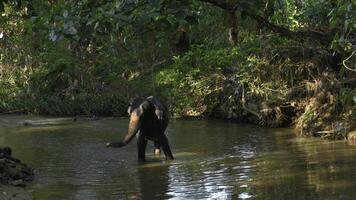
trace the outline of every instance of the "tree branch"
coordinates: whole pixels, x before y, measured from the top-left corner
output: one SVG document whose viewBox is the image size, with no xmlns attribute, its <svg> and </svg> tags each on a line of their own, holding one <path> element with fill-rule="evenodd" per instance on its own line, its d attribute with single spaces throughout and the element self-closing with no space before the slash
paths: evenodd
<svg viewBox="0 0 356 200">
<path fill-rule="evenodd" d="M 212 5 L 216 6 L 224 10 L 231 12 L 236 11 L 237 6 L 232 6 L 225 2 L 217 0 L 200 0 L 203 2 L 208 3 Z"/>
<path fill-rule="evenodd" d="M 333 37 L 332 31 L 329 31 L 325 33 L 320 32 L 312 30 L 302 31 L 292 31 L 284 27 L 276 25 L 270 22 L 265 18 L 255 14 L 251 12 L 248 12 L 248 15 L 253 19 L 257 21 L 260 25 L 264 26 L 272 31 L 281 35 L 282 36 L 288 37 L 299 40 L 299 39 L 308 38 L 319 40 L 320 42 L 329 44 L 331 41 Z"/>
<path fill-rule="evenodd" d="M 329 31 L 325 33 L 320 32 L 312 30 L 302 31 L 292 31 L 284 27 L 280 26 L 279 26 L 268 21 L 268 19 L 260 16 L 256 14 L 252 11 L 251 10 L 247 10 L 247 15 L 251 18 L 257 21 L 260 25 L 265 27 L 276 33 L 280 34 L 282 36 L 292 38 L 298 40 L 308 38 L 317 40 L 324 44 L 328 44 L 332 41 L 333 35 L 333 31 Z M 232 12 L 236 11 L 237 7 L 237 5 L 234 6 L 230 5 L 224 1 L 218 0 L 199 0 L 202 2 L 208 3 L 212 5 L 220 8 L 231 13 Z"/>
<path fill-rule="evenodd" d="M 356 72 L 356 67 L 355 69 L 351 68 L 346 65 L 346 61 L 348 61 L 351 57 L 352 59 L 352 57 L 355 53 L 355 51 L 353 51 L 349 57 L 342 61 L 344 67 L 349 70 L 355 72 Z"/>
</svg>

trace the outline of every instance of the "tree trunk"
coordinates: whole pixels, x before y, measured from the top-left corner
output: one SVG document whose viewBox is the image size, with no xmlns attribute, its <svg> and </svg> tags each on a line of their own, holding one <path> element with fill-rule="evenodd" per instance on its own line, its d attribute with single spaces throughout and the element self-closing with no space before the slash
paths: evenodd
<svg viewBox="0 0 356 200">
<path fill-rule="evenodd" d="M 238 33 L 237 24 L 236 11 L 230 11 L 229 14 L 229 31 L 228 29 L 229 37 L 229 41 L 231 45 L 232 46 L 236 46 L 238 41 Z"/>
</svg>

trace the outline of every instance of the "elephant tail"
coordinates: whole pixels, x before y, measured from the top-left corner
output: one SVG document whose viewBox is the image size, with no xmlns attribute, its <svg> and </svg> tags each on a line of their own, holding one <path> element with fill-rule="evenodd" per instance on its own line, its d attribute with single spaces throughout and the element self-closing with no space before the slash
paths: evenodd
<svg viewBox="0 0 356 200">
<path fill-rule="evenodd" d="M 115 147 L 119 148 L 124 146 L 128 144 L 134 137 L 137 133 L 140 127 L 140 119 L 138 115 L 134 113 L 132 113 L 130 119 L 129 125 L 128 132 L 120 142 L 107 143 L 106 146 L 109 147 Z"/>
</svg>

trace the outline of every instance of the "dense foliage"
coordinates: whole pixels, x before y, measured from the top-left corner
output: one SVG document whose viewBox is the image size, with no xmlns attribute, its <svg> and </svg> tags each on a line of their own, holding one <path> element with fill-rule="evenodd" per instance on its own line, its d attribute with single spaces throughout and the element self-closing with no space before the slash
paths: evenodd
<svg viewBox="0 0 356 200">
<path fill-rule="evenodd" d="M 282 126 L 294 123 L 303 134 L 324 136 L 336 138 L 346 137 L 347 132 L 354 129 L 356 95 L 355 84 L 355 52 L 356 4 L 354 0 L 327 1 L 323 0 L 287 1 L 275 0 L 180 0 L 114 0 L 110 1 L 78 0 L 1 0 L 0 5 L 0 113 L 17 112 L 59 115 L 124 115 L 128 99 L 136 95 L 157 95 L 167 100 L 175 116 L 206 116 L 258 123 L 265 126 Z"/>
</svg>

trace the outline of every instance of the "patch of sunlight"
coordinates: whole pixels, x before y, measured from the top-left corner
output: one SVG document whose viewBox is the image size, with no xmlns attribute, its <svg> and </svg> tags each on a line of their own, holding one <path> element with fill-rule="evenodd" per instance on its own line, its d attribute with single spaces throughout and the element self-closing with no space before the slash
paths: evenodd
<svg viewBox="0 0 356 200">
<path fill-rule="evenodd" d="M 239 199 L 247 199 L 252 197 L 253 196 L 249 194 L 246 192 L 242 192 L 244 193 L 240 193 L 238 196 Z"/>
</svg>

